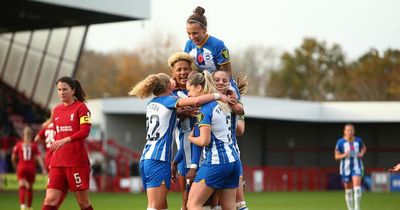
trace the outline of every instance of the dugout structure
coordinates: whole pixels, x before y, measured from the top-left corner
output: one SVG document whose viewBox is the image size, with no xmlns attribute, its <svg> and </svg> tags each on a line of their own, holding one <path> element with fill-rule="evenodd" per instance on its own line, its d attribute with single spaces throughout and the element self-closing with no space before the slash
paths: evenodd
<svg viewBox="0 0 400 210">
<path fill-rule="evenodd" d="M 144 0 L 120 0 L 116 1 L 104 0 L 89 1 L 73 0 L 5 0 L 1 2 L 0 13 L 0 81 L 6 84 L 31 100 L 45 108 L 51 107 L 57 101 L 56 92 L 54 86 L 56 79 L 62 76 L 75 76 L 77 67 L 87 33 L 90 25 L 95 24 L 148 19 L 150 15 L 150 1 Z"/>
</svg>

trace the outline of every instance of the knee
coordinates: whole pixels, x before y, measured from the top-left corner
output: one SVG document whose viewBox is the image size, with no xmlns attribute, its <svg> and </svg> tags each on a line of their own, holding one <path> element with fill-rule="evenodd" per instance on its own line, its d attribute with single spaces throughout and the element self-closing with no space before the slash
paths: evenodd
<svg viewBox="0 0 400 210">
<path fill-rule="evenodd" d="M 44 205 L 56 206 L 57 205 L 60 198 L 58 196 L 54 195 L 46 195 L 44 202 Z"/>
</svg>

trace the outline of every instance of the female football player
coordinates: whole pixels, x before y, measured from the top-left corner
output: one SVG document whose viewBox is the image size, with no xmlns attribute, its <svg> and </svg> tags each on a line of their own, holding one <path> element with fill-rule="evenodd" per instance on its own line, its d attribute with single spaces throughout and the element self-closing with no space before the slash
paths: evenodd
<svg viewBox="0 0 400 210">
<path fill-rule="evenodd" d="M 55 210 L 63 196 L 69 190 L 74 193 L 80 209 L 85 210 L 94 210 L 89 199 L 89 189 L 90 165 L 87 151 L 85 145 L 85 138 L 89 135 L 91 126 L 90 119 L 90 112 L 85 103 L 85 94 L 79 82 L 70 77 L 60 77 L 56 83 L 58 96 L 60 98 L 61 104 L 57 106 L 53 109 L 53 113 L 52 120 L 55 133 L 54 141 L 50 147 L 53 153 L 51 158 L 49 176 L 45 199 L 42 210 Z"/>
<path fill-rule="evenodd" d="M 361 187 L 361 183 L 364 170 L 362 159 L 365 154 L 367 150 L 366 146 L 360 137 L 354 136 L 355 132 L 354 125 L 352 124 L 346 124 L 344 127 L 344 136 L 337 141 L 334 156 L 336 160 L 340 160 L 340 173 L 345 190 L 345 199 L 347 206 L 348 210 L 360 210 L 361 194 L 362 194 Z"/>
<path fill-rule="evenodd" d="M 205 159 L 196 176 L 189 193 L 188 205 L 188 209 L 193 210 L 201 209 L 203 205 L 216 189 L 220 191 L 219 199 L 222 209 L 226 209 L 235 210 L 236 187 L 238 187 L 240 172 L 240 161 L 232 139 L 231 124 L 231 110 L 228 104 L 212 101 L 201 106 L 199 114 L 197 116 L 198 120 L 194 130 L 190 133 L 189 138 L 191 142 L 199 146 L 204 146 Z M 189 78 L 187 86 L 189 91 L 189 96 L 193 97 L 218 92 L 210 73 L 204 71 L 201 73 L 196 73 Z"/>
</svg>

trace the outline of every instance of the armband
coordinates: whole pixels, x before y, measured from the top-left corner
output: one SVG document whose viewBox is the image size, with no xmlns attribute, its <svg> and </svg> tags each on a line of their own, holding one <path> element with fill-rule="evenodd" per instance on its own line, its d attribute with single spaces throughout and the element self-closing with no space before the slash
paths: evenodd
<svg viewBox="0 0 400 210">
<path fill-rule="evenodd" d="M 191 164 L 190 167 L 192 169 L 197 169 L 198 167 L 198 165 L 196 164 Z"/>
</svg>

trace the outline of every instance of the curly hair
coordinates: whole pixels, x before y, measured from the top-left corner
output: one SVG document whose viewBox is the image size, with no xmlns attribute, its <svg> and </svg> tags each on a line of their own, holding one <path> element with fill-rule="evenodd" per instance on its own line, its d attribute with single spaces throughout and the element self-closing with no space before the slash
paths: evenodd
<svg viewBox="0 0 400 210">
<path fill-rule="evenodd" d="M 163 73 L 160 73 L 156 74 L 152 74 L 146 77 L 146 78 L 135 85 L 128 94 L 130 95 L 134 95 L 142 99 L 146 98 L 152 95 L 158 96 L 159 95 L 165 93 L 168 89 L 169 84 L 170 86 L 170 78 L 167 74 Z"/>
</svg>

